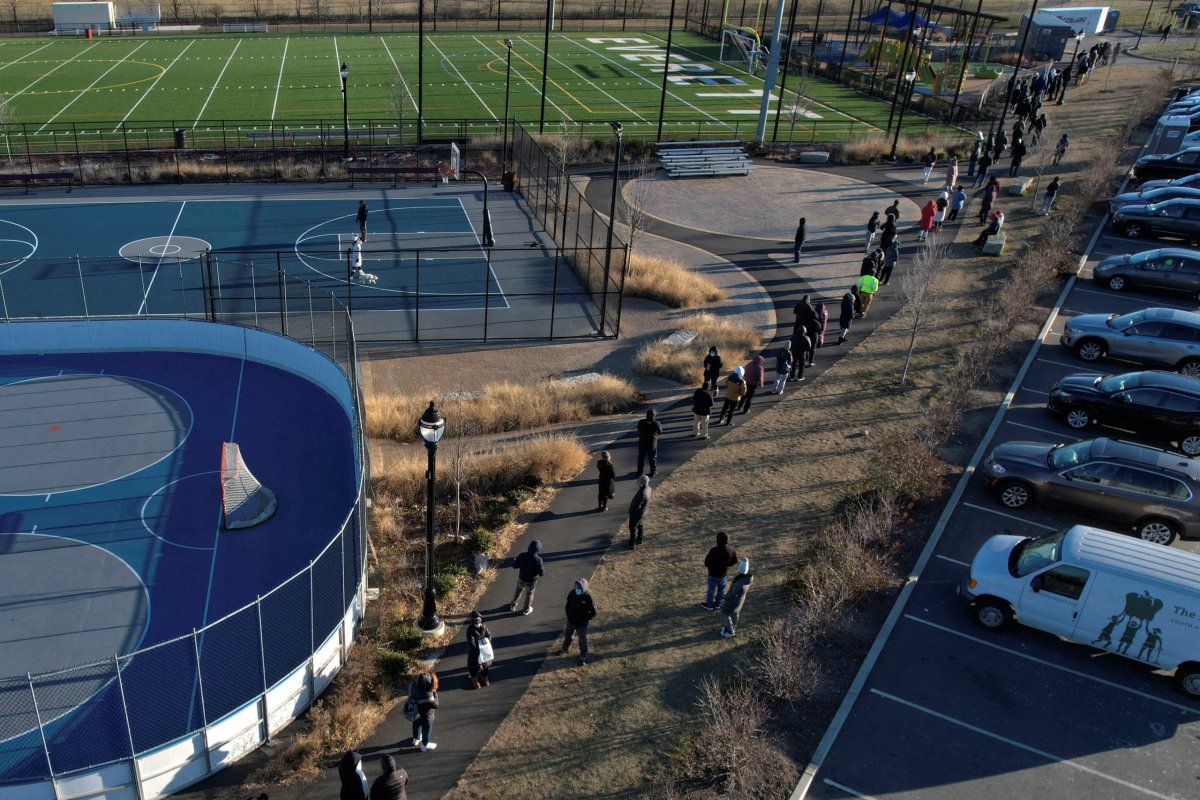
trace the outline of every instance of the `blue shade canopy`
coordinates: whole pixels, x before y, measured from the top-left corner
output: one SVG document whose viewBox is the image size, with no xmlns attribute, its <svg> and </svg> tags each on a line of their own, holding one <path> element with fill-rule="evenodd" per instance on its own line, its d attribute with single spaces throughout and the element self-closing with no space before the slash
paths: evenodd
<svg viewBox="0 0 1200 800">
<path fill-rule="evenodd" d="M 871 14 L 860 18 L 860 21 L 875 25 L 883 25 L 893 28 L 909 28 L 913 14 L 909 13 L 901 13 L 886 7 L 881 7 Z M 914 27 L 919 28 L 926 26 L 929 22 L 917 13 Z"/>
</svg>

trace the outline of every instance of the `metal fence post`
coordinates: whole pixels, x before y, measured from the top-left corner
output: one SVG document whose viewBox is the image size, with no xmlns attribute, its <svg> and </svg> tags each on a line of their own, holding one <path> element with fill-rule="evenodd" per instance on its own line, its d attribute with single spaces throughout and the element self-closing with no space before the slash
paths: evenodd
<svg viewBox="0 0 1200 800">
<path fill-rule="evenodd" d="M 489 314 L 490 302 L 490 288 L 491 266 L 490 261 L 492 256 L 492 252 L 490 249 L 486 251 L 485 259 L 484 292 L 484 333 L 483 337 L 486 343 L 488 337 Z"/>
<path fill-rule="evenodd" d="M 413 338 L 414 342 L 420 342 L 420 312 L 421 302 L 420 279 L 421 262 L 420 257 L 420 250 L 415 250 L 415 284 L 414 301 L 415 305 L 414 310 L 414 329 Z"/>
<path fill-rule="evenodd" d="M 136 748 L 132 734 L 132 730 L 121 671 L 119 658 L 115 653 L 113 657 L 117 676 L 117 680 L 127 732 L 130 750 L 130 759 L 134 780 L 134 789 L 138 800 L 143 800 L 145 796 L 140 773 L 140 766 L 136 757 Z"/>
<path fill-rule="evenodd" d="M 81 289 L 81 296 L 84 312 L 84 318 L 91 318 L 88 311 L 86 287 L 83 276 L 81 262 L 81 258 L 77 253 L 76 257 L 77 267 Z"/>
<path fill-rule="evenodd" d="M 204 746 L 206 766 L 206 774 L 212 774 L 212 760 L 208 740 L 207 728 L 208 722 L 204 690 L 197 629 L 193 629 L 192 633 L 194 657 L 196 672 L 196 683 L 200 704 L 202 728 L 202 737 Z"/>
<path fill-rule="evenodd" d="M 29 686 L 40 738 L 53 791 L 55 798 L 59 798 L 59 793 L 57 784 L 54 780 L 54 770 L 42 719 L 38 703 L 35 689 L 31 673 L 27 673 L 27 681 Z"/>
<path fill-rule="evenodd" d="M 131 157 L 128 139 L 128 130 L 125 124 L 121 123 L 121 128 L 127 173 L 127 179 L 130 185 L 133 185 L 133 180 L 131 164 Z"/>
<path fill-rule="evenodd" d="M 262 722 L 261 738 L 264 743 L 270 742 L 270 732 L 269 709 L 267 698 L 268 689 L 265 656 L 265 644 L 263 636 L 263 626 L 261 604 L 261 596 L 257 594 L 255 600 L 260 654 L 260 671 L 262 683 L 262 692 L 260 696 L 260 711 Z"/>
<path fill-rule="evenodd" d="M 281 256 L 279 252 L 276 252 L 276 272 L 280 302 L 280 326 L 282 335 L 287 335 L 286 302 L 286 290 L 281 263 Z"/>
<path fill-rule="evenodd" d="M 308 567 L 309 587 L 310 604 L 309 611 L 310 651 L 308 675 L 310 703 L 315 701 L 316 697 L 315 675 L 316 671 L 315 660 L 315 600 L 314 575 L 314 561 L 310 560 Z"/>
<path fill-rule="evenodd" d="M 555 254 L 552 281 L 551 304 L 551 314 L 549 330 L 549 337 L 552 341 L 554 337 L 554 329 L 556 318 L 557 288 L 559 267 L 562 256 L 562 248 L 555 248 Z"/>
</svg>

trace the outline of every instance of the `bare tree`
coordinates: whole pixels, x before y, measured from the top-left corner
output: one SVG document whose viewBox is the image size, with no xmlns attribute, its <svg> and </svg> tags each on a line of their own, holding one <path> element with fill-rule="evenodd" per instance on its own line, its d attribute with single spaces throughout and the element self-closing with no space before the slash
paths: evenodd
<svg viewBox="0 0 1200 800">
<path fill-rule="evenodd" d="M 455 515 L 453 536 L 456 543 L 466 538 L 462 532 L 462 512 L 463 484 L 467 459 L 473 453 L 472 444 L 477 434 L 476 426 L 459 421 L 453 426 L 452 435 L 443 444 L 449 460 L 451 478 L 454 485 L 454 505 Z"/>
<path fill-rule="evenodd" d="M 11 162 L 11 151 L 9 135 L 14 116 L 12 105 L 10 99 L 5 96 L 0 96 L 0 134 L 4 138 L 6 154 L 6 158 Z"/>
<path fill-rule="evenodd" d="M 296 19 L 298 20 L 302 19 L 303 13 L 303 9 L 305 0 L 293 0 L 294 4 L 294 8 Z M 177 2 L 179 0 L 173 0 L 173 2 Z"/>
<path fill-rule="evenodd" d="M 19 13 L 23 5 L 23 0 L 5 0 L 5 6 L 9 12 L 11 22 L 15 31 L 19 31 Z"/>
<path fill-rule="evenodd" d="M 389 94 L 389 106 L 396 119 L 401 141 L 403 141 L 403 118 L 405 107 L 411 94 L 406 80 L 401 71 L 397 68 Z"/>
<path fill-rule="evenodd" d="M 184 9 L 184 0 L 170 0 L 171 13 L 174 21 L 177 22 L 181 21 Z"/>
<path fill-rule="evenodd" d="M 655 158 L 649 153 L 645 151 L 632 163 L 628 173 L 629 177 L 623 184 L 623 196 L 618 205 L 617 222 L 625 228 L 626 242 L 632 252 L 640 233 L 645 230 L 651 218 L 648 210 L 651 200 L 652 182 L 662 178 L 663 174 L 658 172 Z"/>
<path fill-rule="evenodd" d="M 910 265 L 896 265 L 899 287 L 905 302 L 902 312 L 910 337 L 900 380 L 902 387 L 906 380 L 917 336 L 932 311 L 937 275 L 948 257 L 948 245 L 943 242 L 931 240 L 926 246 L 920 249 Z"/>
<path fill-rule="evenodd" d="M 324 0 L 309 0 L 309 7 L 317 23 L 322 22 L 322 14 L 324 7 Z"/>
</svg>

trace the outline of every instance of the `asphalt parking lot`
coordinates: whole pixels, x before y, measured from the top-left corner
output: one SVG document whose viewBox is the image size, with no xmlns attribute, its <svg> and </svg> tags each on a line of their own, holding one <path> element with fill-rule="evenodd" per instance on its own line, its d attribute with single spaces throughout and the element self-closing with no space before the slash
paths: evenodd
<svg viewBox="0 0 1200 800">
<path fill-rule="evenodd" d="M 1140 664 L 1018 625 L 993 634 L 972 625 L 955 589 L 975 552 L 989 536 L 1001 533 L 1036 536 L 1085 521 L 1104 528 L 1104 522 L 1066 510 L 1035 508 L 1012 511 L 999 504 L 980 473 L 974 474 L 953 511 L 932 558 L 925 567 L 875 665 L 812 782 L 806 797 L 836 800 L 847 798 L 996 799 L 1050 794 L 1093 799 L 1138 797 L 1189 798 L 1200 796 L 1200 773 L 1197 769 L 1200 705 L 1176 692 L 1167 675 Z M 1110 358 L 1087 364 L 1058 342 L 1066 318 L 1085 313 L 1125 313 L 1152 306 L 1199 310 L 1193 299 L 1183 294 L 1108 290 L 1091 280 L 1090 266 L 1107 257 L 1176 243 L 1123 238 L 1107 227 L 1096 243 L 1088 267 L 1067 296 L 988 447 L 1010 440 L 1052 444 L 1078 440 L 1082 435 L 1046 409 L 1047 393 L 1059 377 L 1078 372 L 1119 373 L 1145 368 L 1141 363 Z M 1085 435 L 1134 438 L 1117 429 L 1093 427 Z M 1200 554 L 1200 542 L 1180 540 L 1171 546 Z"/>
</svg>

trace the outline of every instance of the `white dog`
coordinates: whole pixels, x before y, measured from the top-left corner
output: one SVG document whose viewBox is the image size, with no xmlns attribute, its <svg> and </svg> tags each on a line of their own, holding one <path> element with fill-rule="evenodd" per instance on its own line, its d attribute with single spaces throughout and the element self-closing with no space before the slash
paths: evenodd
<svg viewBox="0 0 1200 800">
<path fill-rule="evenodd" d="M 366 272 L 360 267 L 356 267 L 353 271 L 351 277 L 354 282 L 366 285 L 375 285 L 378 281 L 378 276 L 374 274 Z"/>
</svg>

